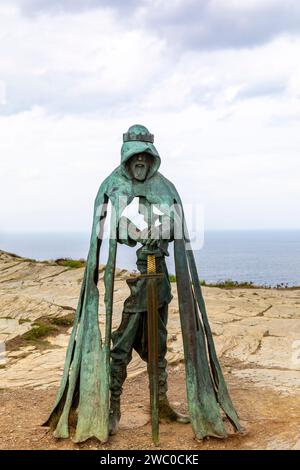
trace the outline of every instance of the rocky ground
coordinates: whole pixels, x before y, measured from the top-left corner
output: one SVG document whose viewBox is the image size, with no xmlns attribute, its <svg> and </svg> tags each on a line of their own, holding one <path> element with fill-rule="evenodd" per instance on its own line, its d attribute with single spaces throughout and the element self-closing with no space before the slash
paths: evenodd
<svg viewBox="0 0 300 470">
<path fill-rule="evenodd" d="M 242 436 L 232 436 L 226 441 L 210 440 L 199 443 L 194 441 L 190 425 L 161 424 L 161 448 L 179 449 L 212 448 L 257 449 L 300 448 L 300 290 L 252 289 L 225 289 L 205 287 L 203 291 L 218 353 L 235 403 L 247 432 Z M 97 448 L 98 444 L 93 440 L 79 446 L 69 441 L 57 441 L 40 425 L 51 408 L 62 371 L 66 349 L 83 274 L 83 268 L 74 269 L 54 263 L 41 263 L 10 255 L 0 251 L 0 349 L 0 412 L 0 448 L 30 449 L 45 448 Z M 104 448 L 151 448 L 149 427 L 147 378 L 144 365 L 135 354 L 129 368 L 129 376 L 124 393 L 121 429 Z M 170 307 L 169 324 L 168 355 L 170 382 L 170 398 L 178 408 L 185 409 L 185 393 L 182 345 L 175 284 L 173 284 L 174 298 Z M 117 270 L 115 286 L 113 328 L 119 324 L 123 301 L 129 294 L 125 280 L 130 274 L 124 270 Z M 100 326 L 103 326 L 103 306 L 100 302 Z M 100 271 L 100 292 L 103 291 L 102 279 L 103 267 Z"/>
</svg>

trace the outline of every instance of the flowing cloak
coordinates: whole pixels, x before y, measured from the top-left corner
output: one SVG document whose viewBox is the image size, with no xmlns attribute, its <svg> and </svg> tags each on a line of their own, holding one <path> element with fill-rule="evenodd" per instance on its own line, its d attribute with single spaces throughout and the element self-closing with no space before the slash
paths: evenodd
<svg viewBox="0 0 300 470">
<path fill-rule="evenodd" d="M 93 221 L 89 252 L 73 327 L 67 350 L 63 374 L 52 411 L 45 425 L 54 429 L 54 436 L 58 438 L 69 438 L 69 424 L 72 416 L 77 408 L 77 422 L 74 442 L 81 442 L 95 436 L 100 442 L 106 442 L 108 438 L 110 359 L 111 328 L 112 322 L 114 278 L 117 244 L 120 240 L 119 229 L 119 221 L 126 206 L 136 197 L 143 196 L 182 227 L 183 237 L 174 239 L 174 252 L 180 319 L 183 339 L 188 409 L 195 437 L 199 439 L 209 436 L 213 436 L 222 438 L 227 436 L 221 413 L 221 408 L 237 432 L 241 430 L 239 420 L 229 395 L 217 356 L 201 290 L 192 249 L 187 249 L 188 236 L 183 214 L 182 205 L 178 194 L 173 184 L 157 171 L 160 164 L 159 154 L 152 143 L 140 141 L 132 141 L 123 143 L 121 154 L 121 163 L 101 185 L 95 200 Z M 98 279 L 99 257 L 108 200 L 113 207 L 110 225 L 109 253 L 104 275 L 105 329 L 104 339 L 101 335 L 98 320 L 99 298 Z M 142 152 L 148 152 L 153 159 L 146 181 L 140 182 L 132 179 L 125 164 L 132 155 Z M 177 209 L 173 210 L 175 204 Z"/>
</svg>

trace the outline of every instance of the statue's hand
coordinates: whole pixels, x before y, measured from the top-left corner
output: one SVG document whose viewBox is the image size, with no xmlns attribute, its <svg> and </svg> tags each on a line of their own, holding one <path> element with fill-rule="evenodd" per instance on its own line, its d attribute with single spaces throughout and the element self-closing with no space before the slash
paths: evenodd
<svg viewBox="0 0 300 470">
<path fill-rule="evenodd" d="M 154 249 L 152 248 L 157 248 L 158 246 L 158 244 L 159 240 L 155 239 L 148 239 L 146 242 L 146 247 L 149 248 Z"/>
<path fill-rule="evenodd" d="M 140 240 L 143 245 L 150 249 L 157 248 L 159 243 L 160 238 L 159 236 L 159 232 L 156 227 L 152 227 L 150 230 L 148 229 L 141 232 L 141 238 Z"/>
</svg>

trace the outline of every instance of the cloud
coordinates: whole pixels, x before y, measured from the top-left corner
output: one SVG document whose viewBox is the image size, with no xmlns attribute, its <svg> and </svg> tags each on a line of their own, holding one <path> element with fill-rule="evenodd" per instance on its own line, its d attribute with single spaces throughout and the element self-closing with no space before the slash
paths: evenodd
<svg viewBox="0 0 300 470">
<path fill-rule="evenodd" d="M 120 0 L 115 0 L 112 2 L 109 0 L 16 0 L 23 14 L 28 16 L 43 14 L 47 13 L 52 14 L 70 13 L 79 12 L 79 13 L 90 10 L 109 7 L 120 10 L 129 10 L 137 5 L 140 1 L 136 0 L 128 0 L 124 1 Z"/>
<path fill-rule="evenodd" d="M 112 2 L 108 0 L 15 0 L 24 15 L 57 14 L 74 14 L 96 9 L 99 10 L 108 9 L 116 14 L 119 22 L 146 28 L 152 33 L 158 34 L 177 50 L 182 49 L 201 50 L 251 47 L 268 42 L 278 35 L 287 34 L 298 34 L 300 30 L 300 3 L 296 0 L 200 0 L 174 0 L 170 3 L 163 0 L 117 0 Z"/>
<path fill-rule="evenodd" d="M 214 0 L 162 2 L 158 0 L 128 3 L 127 8 L 131 15 L 121 14 L 125 2 L 90 1 L 86 2 L 76 1 L 17 0 L 17 3 L 4 3 L 0 23 L 4 39 L 0 45 L 0 79 L 7 103 L 0 105 L 0 114 L 9 115 L 39 106 L 53 113 L 110 113 L 122 113 L 141 108 L 152 109 L 178 110 L 193 103 L 204 107 L 219 106 L 221 102 L 284 94 L 287 88 L 299 90 L 299 76 L 296 72 L 298 48 L 297 38 L 285 37 L 277 39 L 276 34 L 285 29 L 294 34 L 295 28 L 288 22 L 297 19 L 298 2 L 270 0 L 246 0 L 242 2 Z M 239 47 L 247 40 L 248 28 L 255 39 L 256 47 L 249 48 Z M 37 14 L 33 17 L 22 16 L 13 4 L 23 7 Z M 260 36 L 258 24 L 267 21 L 265 40 Z M 234 49 L 232 40 L 236 33 L 238 27 L 239 35 Z M 269 39 L 275 35 L 275 39 L 266 43 L 262 41 Z M 190 41 L 193 34 L 198 35 L 195 41 Z M 59 5 L 61 10 L 53 8 Z"/>
<path fill-rule="evenodd" d="M 47 8 L 51 3 L 27 3 L 28 11 L 15 8 L 13 2 L 1 2 L 0 28 L 2 37 L 0 45 L 0 81 L 3 92 L 0 108 L 1 201 L 0 223 L 8 230 L 33 229 L 89 230 L 93 199 L 100 183 L 119 163 L 122 134 L 132 124 L 138 122 L 146 125 L 155 135 L 155 143 L 162 157 L 161 172 L 174 182 L 185 201 L 204 203 L 207 228 L 299 226 L 299 184 L 300 42 L 293 26 L 277 27 L 279 2 L 254 1 L 198 2 L 199 11 L 192 17 L 194 2 L 175 0 L 171 2 L 133 2 L 125 15 L 116 7 L 99 6 L 80 9 L 76 2 L 58 12 Z M 241 47 L 241 39 L 232 46 L 237 25 L 242 36 L 256 16 L 260 12 L 266 21 L 266 11 L 270 14 L 268 30 L 264 37 L 257 29 L 257 40 L 246 43 L 252 47 Z M 203 39 L 192 42 L 189 33 L 197 23 Z M 237 21 L 230 39 L 228 35 L 230 21 Z M 226 32 L 220 27 L 220 39 L 216 19 L 221 18 Z M 203 21 L 209 25 L 209 32 L 201 27 Z M 282 2 L 290 5 L 291 12 L 295 2 Z"/>
<path fill-rule="evenodd" d="M 283 2 L 279 0 L 248 0 L 244 1 L 230 0 L 181 0 L 174 2 L 166 2 L 162 0 L 155 0 L 146 7 L 138 9 L 139 18 L 144 21 L 147 26 L 165 38 L 177 48 L 197 50 L 234 48 L 253 47 L 271 40 L 278 35 L 294 33 L 298 34 L 300 30 L 300 3 L 296 0 L 290 0 Z"/>
<path fill-rule="evenodd" d="M 237 93 L 236 98 L 242 99 L 255 97 L 266 97 L 274 95 L 279 95 L 283 93 L 286 89 L 286 83 L 275 80 L 267 81 L 254 84 L 244 88 Z"/>
<path fill-rule="evenodd" d="M 96 112 L 102 109 L 117 109 L 121 112 L 125 102 L 134 106 L 139 97 L 144 95 L 161 68 L 160 58 L 164 45 L 160 39 L 138 29 L 128 30 L 118 23 L 111 11 L 84 12 L 79 15 L 75 14 L 67 16 L 68 22 L 64 15 L 49 17 L 24 18 L 16 10 L 8 8 L 2 10 L 0 24 L 3 37 L 9 37 L 9 41 L 2 41 L 0 45 L 0 54 L 2 59 L 0 65 L 0 78 L 6 89 L 6 105 L 0 108 L 0 113 L 11 114 L 29 109 L 33 106 L 42 106 L 53 112 Z"/>
</svg>

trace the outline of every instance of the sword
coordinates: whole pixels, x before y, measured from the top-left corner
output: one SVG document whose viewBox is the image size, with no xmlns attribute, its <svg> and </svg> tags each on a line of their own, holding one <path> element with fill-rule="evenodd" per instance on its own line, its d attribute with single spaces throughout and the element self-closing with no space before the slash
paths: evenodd
<svg viewBox="0 0 300 470">
<path fill-rule="evenodd" d="M 142 275 L 147 278 L 147 316 L 148 338 L 148 373 L 149 377 L 150 399 L 151 420 L 152 432 L 152 438 L 154 445 L 159 445 L 159 419 L 158 398 L 159 390 L 158 367 L 158 302 L 157 279 L 162 277 L 164 273 L 156 273 L 156 255 L 155 251 L 144 248 L 143 250 L 147 256 L 147 274 Z"/>
</svg>

